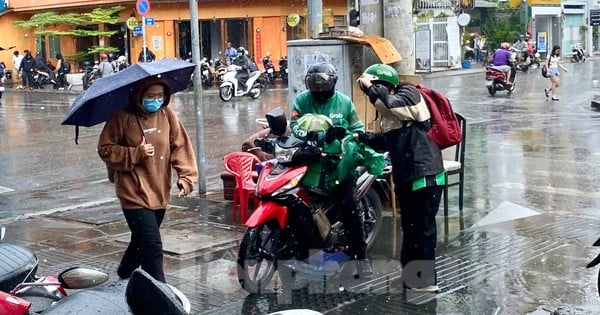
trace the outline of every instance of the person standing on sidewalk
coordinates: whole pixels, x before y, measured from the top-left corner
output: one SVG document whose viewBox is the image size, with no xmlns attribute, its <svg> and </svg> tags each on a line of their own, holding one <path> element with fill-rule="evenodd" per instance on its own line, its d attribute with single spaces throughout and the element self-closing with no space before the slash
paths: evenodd
<svg viewBox="0 0 600 315">
<path fill-rule="evenodd" d="M 179 121 L 174 111 L 168 106 L 171 95 L 168 83 L 164 79 L 151 77 L 137 83 L 132 90 L 128 107 L 116 111 L 106 123 L 99 138 L 98 153 L 109 169 L 115 170 L 114 180 L 116 193 L 131 233 L 131 240 L 116 272 L 121 279 L 129 278 L 135 269 L 141 265 L 142 269 L 159 281 L 166 282 L 163 267 L 163 252 L 160 229 L 171 196 L 172 176 L 172 168 L 176 171 L 178 178 L 176 183 L 179 190 L 178 197 L 183 197 L 191 193 L 198 178 L 198 173 L 194 149 L 183 124 Z"/>
<path fill-rule="evenodd" d="M 560 84 L 559 73 L 559 68 L 566 73 L 567 69 L 564 67 L 560 61 L 561 60 L 560 53 L 561 55 L 560 49 L 561 50 L 560 46 L 554 45 L 552 50 L 550 54 L 546 60 L 545 65 L 548 70 L 548 77 L 551 83 L 551 89 L 546 88 L 544 91 L 547 99 L 550 95 L 551 91 L 552 101 L 557 101 L 560 99 L 557 95 L 557 91 Z"/>
<path fill-rule="evenodd" d="M 431 125 L 429 109 L 418 89 L 414 86 L 407 83 L 400 83 L 396 70 L 390 66 L 382 64 L 374 64 L 366 69 L 357 81 L 381 117 L 381 133 L 359 133 L 357 136 L 359 140 L 379 152 L 389 152 L 392 165 L 392 174 L 401 215 L 403 236 L 401 254 L 402 277 L 404 289 L 425 292 L 435 292 L 439 291 L 435 269 L 435 257 L 437 230 L 435 217 L 438 211 L 445 179 L 442 154 L 438 146 L 427 134 Z"/>
<path fill-rule="evenodd" d="M 33 90 L 33 71 L 35 67 L 35 61 L 29 49 L 24 51 L 25 54 L 18 69 L 21 71 L 22 83 L 21 89 Z"/>
</svg>

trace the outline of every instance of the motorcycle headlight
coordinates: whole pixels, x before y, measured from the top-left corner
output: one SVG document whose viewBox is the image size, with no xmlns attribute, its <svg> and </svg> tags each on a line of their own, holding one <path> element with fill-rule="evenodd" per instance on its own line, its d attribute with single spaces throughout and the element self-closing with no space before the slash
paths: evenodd
<svg viewBox="0 0 600 315">
<path fill-rule="evenodd" d="M 294 155 L 299 149 L 299 147 L 287 148 L 283 148 L 277 145 L 275 147 L 275 157 L 279 162 L 284 163 L 291 162 Z"/>
<path fill-rule="evenodd" d="M 272 196 L 275 196 L 281 193 L 285 192 L 298 186 L 300 183 L 304 174 L 305 173 L 302 173 L 293 178 L 284 185 L 272 193 Z"/>
</svg>

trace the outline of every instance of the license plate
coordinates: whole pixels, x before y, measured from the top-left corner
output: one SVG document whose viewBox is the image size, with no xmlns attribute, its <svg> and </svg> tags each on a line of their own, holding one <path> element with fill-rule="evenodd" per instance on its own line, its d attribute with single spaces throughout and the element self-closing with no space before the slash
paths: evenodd
<svg viewBox="0 0 600 315">
<path fill-rule="evenodd" d="M 273 73 L 274 70 L 272 68 L 268 68 L 270 69 L 267 69 L 268 74 L 269 73 Z"/>
<path fill-rule="evenodd" d="M 493 82 L 492 80 L 487 80 L 486 83 L 486 87 L 488 87 L 492 86 Z"/>
<path fill-rule="evenodd" d="M 204 75 L 208 75 L 209 73 L 209 71 L 207 70 L 203 70 L 202 73 Z"/>
<path fill-rule="evenodd" d="M 0 92 L 5 92 L 5 87 L 4 86 L 0 86 Z"/>
</svg>

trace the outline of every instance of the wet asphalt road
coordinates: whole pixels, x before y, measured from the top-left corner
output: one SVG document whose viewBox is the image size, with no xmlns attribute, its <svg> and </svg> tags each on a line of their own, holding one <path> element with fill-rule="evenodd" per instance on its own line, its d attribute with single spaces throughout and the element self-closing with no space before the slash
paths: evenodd
<svg viewBox="0 0 600 315">
<path fill-rule="evenodd" d="M 443 294 L 422 308 L 398 307 L 394 313 L 423 314 L 448 314 L 522 314 L 533 311 L 536 305 L 549 305 L 547 310 L 555 310 L 558 305 L 568 305 L 579 314 L 592 314 L 600 308 L 590 271 L 582 274 L 580 266 L 595 253 L 589 246 L 599 234 L 600 206 L 600 112 L 591 109 L 592 80 L 597 78 L 600 62 L 593 61 L 583 64 L 566 64 L 570 72 L 563 76 L 559 102 L 546 101 L 542 90 L 549 83 L 536 72 L 518 75 L 516 91 L 508 97 L 504 91 L 491 98 L 484 87 L 483 73 L 456 75 L 450 72 L 426 76 L 422 83 L 446 93 L 456 110 L 466 116 L 468 123 L 466 166 L 465 209 L 460 213 L 456 208 L 456 189 L 451 188 L 450 217 L 443 221 L 444 233 L 440 231 L 441 279 Z M 45 92 L 11 92 L 4 94 L 0 108 L 0 185 L 12 191 L 0 192 L 0 221 L 11 221 L 18 216 L 31 213 L 47 213 L 108 203 L 114 200 L 113 188 L 105 180 L 105 170 L 94 149 L 101 126 L 82 128 L 78 145 L 74 144 L 74 127 L 59 126 L 63 116 L 76 94 Z M 276 106 L 287 106 L 287 90 L 267 91 L 257 100 L 246 98 L 223 104 L 212 90 L 204 95 L 206 174 L 208 191 L 220 189 L 221 157 L 238 148 L 242 140 L 259 128 L 254 121 Z M 231 301 L 232 308 L 223 307 L 221 313 L 241 309 L 243 314 L 261 314 L 274 303 L 272 296 L 246 296 L 237 286 L 226 286 L 222 277 L 211 278 L 215 274 L 232 273 L 222 259 L 202 266 L 207 285 L 221 294 L 225 306 Z M 329 305 L 339 299 L 340 306 L 328 309 L 335 314 L 386 313 L 406 297 L 393 294 L 375 295 L 351 304 L 352 296 L 327 297 Z M 535 211 L 544 214 L 544 219 L 505 224 L 500 228 L 456 235 L 460 231 L 470 228 L 494 210 L 502 213 Z M 378 266 L 397 260 L 399 255 L 395 250 L 396 222 L 386 215 L 383 234 L 371 256 Z M 191 135 L 196 136 L 192 94 L 179 94 L 174 99 L 173 104 Z M 477 285 L 462 287 L 454 284 L 452 273 L 479 281 Z M 318 306 L 322 297 L 309 297 L 310 302 L 297 304 Z M 460 260 L 464 272 L 454 271 L 455 260 Z M 217 307 L 205 313 L 219 313 Z M 445 267 L 444 259 L 454 262 Z M 549 314 L 540 307 L 540 314 Z"/>
</svg>

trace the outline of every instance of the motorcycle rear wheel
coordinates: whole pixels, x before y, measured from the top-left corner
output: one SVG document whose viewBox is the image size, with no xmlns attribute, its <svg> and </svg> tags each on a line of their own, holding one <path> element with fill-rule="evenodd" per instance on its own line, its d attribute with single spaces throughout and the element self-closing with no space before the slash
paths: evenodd
<svg viewBox="0 0 600 315">
<path fill-rule="evenodd" d="M 487 88 L 490 95 L 493 96 L 496 94 L 496 91 L 494 87 L 489 87 Z"/>
<path fill-rule="evenodd" d="M 263 293 L 266 288 L 269 284 L 277 268 L 279 243 L 281 229 L 275 221 L 271 221 L 254 228 L 247 229 L 240 245 L 240 249 L 238 254 L 237 267 L 238 280 L 243 289 L 249 293 Z"/>
<path fill-rule="evenodd" d="M 233 90 L 231 86 L 225 86 L 219 88 L 219 96 L 221 99 L 222 100 L 226 102 L 231 100 L 233 96 Z"/>
</svg>

